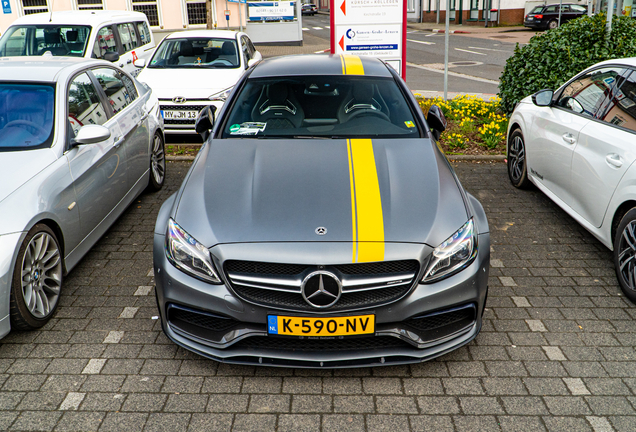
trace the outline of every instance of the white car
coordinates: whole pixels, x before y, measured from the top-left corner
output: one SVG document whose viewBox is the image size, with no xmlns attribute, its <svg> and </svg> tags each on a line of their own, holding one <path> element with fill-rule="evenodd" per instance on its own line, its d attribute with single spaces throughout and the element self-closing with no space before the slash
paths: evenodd
<svg viewBox="0 0 636 432">
<path fill-rule="evenodd" d="M 168 35 L 160 44 L 149 63 L 141 59 L 135 62 L 136 67 L 145 67 L 138 76 L 139 80 L 149 85 L 158 96 L 166 128 L 166 133 L 195 133 L 194 126 L 198 113 L 204 108 L 211 105 L 220 109 L 238 80 L 248 68 L 262 59 L 261 55 L 254 47 L 248 36 L 241 32 L 218 30 L 203 30 L 178 32 Z"/>
<path fill-rule="evenodd" d="M 148 19 L 144 13 L 125 11 L 76 11 L 57 11 L 53 14 L 47 13 L 30 14 L 15 20 L 0 39 L 0 57 L 27 56 L 40 56 L 46 53 L 55 56 L 65 56 L 104 59 L 113 62 L 129 74 L 136 75 L 140 70 L 132 65 L 133 61 L 139 59 L 149 59 L 155 47 L 154 37 L 150 30 Z"/>
<path fill-rule="evenodd" d="M 509 123 L 507 149 L 509 178 L 515 187 L 522 188 L 533 184 L 562 208 L 613 252 L 617 277 L 623 291 L 630 300 L 636 303 L 636 163 L 636 57 L 601 62 L 583 71 L 555 91 L 543 90 L 522 100 L 515 109 Z"/>
<path fill-rule="evenodd" d="M 158 101 L 150 89 L 107 61 L 45 56 L 38 58 L 13 58 L 0 60 L 0 338 L 13 329 L 29 330 L 43 326 L 53 315 L 59 302 L 64 278 L 143 190 L 160 190 L 165 180 L 164 139 Z"/>
</svg>

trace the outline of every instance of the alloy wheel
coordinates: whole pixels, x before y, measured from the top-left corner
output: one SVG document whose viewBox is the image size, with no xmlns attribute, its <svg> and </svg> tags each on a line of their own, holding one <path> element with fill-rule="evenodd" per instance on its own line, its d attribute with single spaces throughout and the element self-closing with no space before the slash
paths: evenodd
<svg viewBox="0 0 636 432">
<path fill-rule="evenodd" d="M 153 143 L 153 148 L 151 158 L 151 165 L 152 175 L 156 184 L 159 185 L 163 184 L 165 173 L 165 155 L 163 143 L 162 139 L 159 135 L 155 135 Z"/>
<path fill-rule="evenodd" d="M 630 221 L 625 227 L 621 235 L 618 247 L 618 262 L 620 274 L 626 286 L 634 292 L 636 289 L 636 221 Z"/>
<path fill-rule="evenodd" d="M 48 232 L 39 232 L 31 239 L 24 252 L 21 270 L 21 285 L 24 302 L 29 312 L 36 318 L 43 318 L 47 316 L 54 310 L 59 298 L 62 276 L 62 263 L 59 248 L 54 238 Z"/>
<path fill-rule="evenodd" d="M 513 139 L 509 149 L 508 160 L 510 168 L 510 174 L 514 182 L 517 183 L 520 181 L 524 172 L 525 162 L 525 149 L 523 141 L 521 137 L 517 135 Z"/>
</svg>

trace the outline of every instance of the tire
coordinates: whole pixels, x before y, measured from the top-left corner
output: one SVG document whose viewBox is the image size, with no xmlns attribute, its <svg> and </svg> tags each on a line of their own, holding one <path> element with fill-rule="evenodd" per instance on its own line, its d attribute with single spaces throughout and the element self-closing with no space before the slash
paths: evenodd
<svg viewBox="0 0 636 432">
<path fill-rule="evenodd" d="M 166 161 L 165 156 L 165 146 L 164 141 L 160 133 L 156 132 L 154 136 L 152 146 L 150 157 L 150 176 L 148 188 L 149 191 L 154 192 L 159 191 L 163 186 L 165 182 Z"/>
<path fill-rule="evenodd" d="M 14 270 L 10 296 L 10 319 L 12 328 L 19 330 L 30 330 L 40 328 L 48 322 L 54 313 L 59 303 L 63 274 L 62 255 L 60 245 L 54 232 L 46 224 L 36 224 L 27 234 L 19 250 Z"/>
<path fill-rule="evenodd" d="M 547 29 L 552 30 L 552 29 L 556 29 L 558 26 L 558 22 L 556 20 L 552 20 L 548 22 Z"/>
<path fill-rule="evenodd" d="M 629 210 L 622 218 L 617 228 L 614 240 L 614 261 L 617 278 L 621 288 L 626 297 L 634 303 L 636 303 L 636 207 Z"/>
<path fill-rule="evenodd" d="M 524 189 L 530 187 L 531 183 L 528 178 L 527 173 L 526 154 L 525 143 L 523 135 L 519 129 L 516 129 L 510 136 L 508 147 L 507 162 L 508 172 L 509 178 L 513 186 L 520 189 Z"/>
</svg>

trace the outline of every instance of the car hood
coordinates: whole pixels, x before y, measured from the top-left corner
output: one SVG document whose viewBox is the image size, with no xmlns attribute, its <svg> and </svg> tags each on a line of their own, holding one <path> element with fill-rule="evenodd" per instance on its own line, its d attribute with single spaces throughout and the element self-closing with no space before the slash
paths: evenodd
<svg viewBox="0 0 636 432">
<path fill-rule="evenodd" d="M 183 187 L 174 215 L 176 222 L 191 235 L 208 248 L 221 243 L 254 242 L 330 242 L 373 241 L 425 243 L 436 248 L 468 220 L 465 202 L 454 175 L 444 157 L 428 139 L 390 139 L 352 140 L 298 139 L 294 140 L 218 139 L 206 142 Z M 323 236 L 316 233 L 319 227 L 327 229 Z M 349 148 L 353 149 L 351 168 Z M 355 141 L 366 141 L 361 146 Z"/>
<path fill-rule="evenodd" d="M 202 69 L 186 68 L 174 69 L 144 68 L 137 78 L 138 81 L 146 83 L 160 99 L 170 99 L 176 96 L 180 96 L 189 99 L 205 99 L 216 93 L 233 86 L 241 76 L 244 71 L 240 68 L 234 69 Z"/>
<path fill-rule="evenodd" d="M 0 183 L 0 202 L 1 202 L 44 169 L 56 160 L 55 154 L 49 148 L 45 149 L 3 152 L 0 152 L 0 171 L 2 174 L 2 179 Z"/>
</svg>

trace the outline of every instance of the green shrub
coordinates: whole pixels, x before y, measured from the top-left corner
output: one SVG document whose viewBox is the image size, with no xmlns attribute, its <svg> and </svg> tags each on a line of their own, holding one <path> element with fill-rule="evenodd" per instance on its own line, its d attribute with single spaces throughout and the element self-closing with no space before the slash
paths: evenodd
<svg viewBox="0 0 636 432">
<path fill-rule="evenodd" d="M 580 71 L 598 62 L 610 59 L 636 56 L 636 20 L 623 16 L 613 18 L 611 35 L 608 42 L 606 38 L 606 16 L 604 12 L 590 17 L 586 16 L 570 21 L 559 28 L 542 33 L 531 38 L 528 45 L 521 47 L 517 44 L 514 54 L 507 61 L 500 79 L 499 92 L 502 109 L 510 114 L 519 100 L 542 89 L 548 88 L 554 90 Z"/>
</svg>

